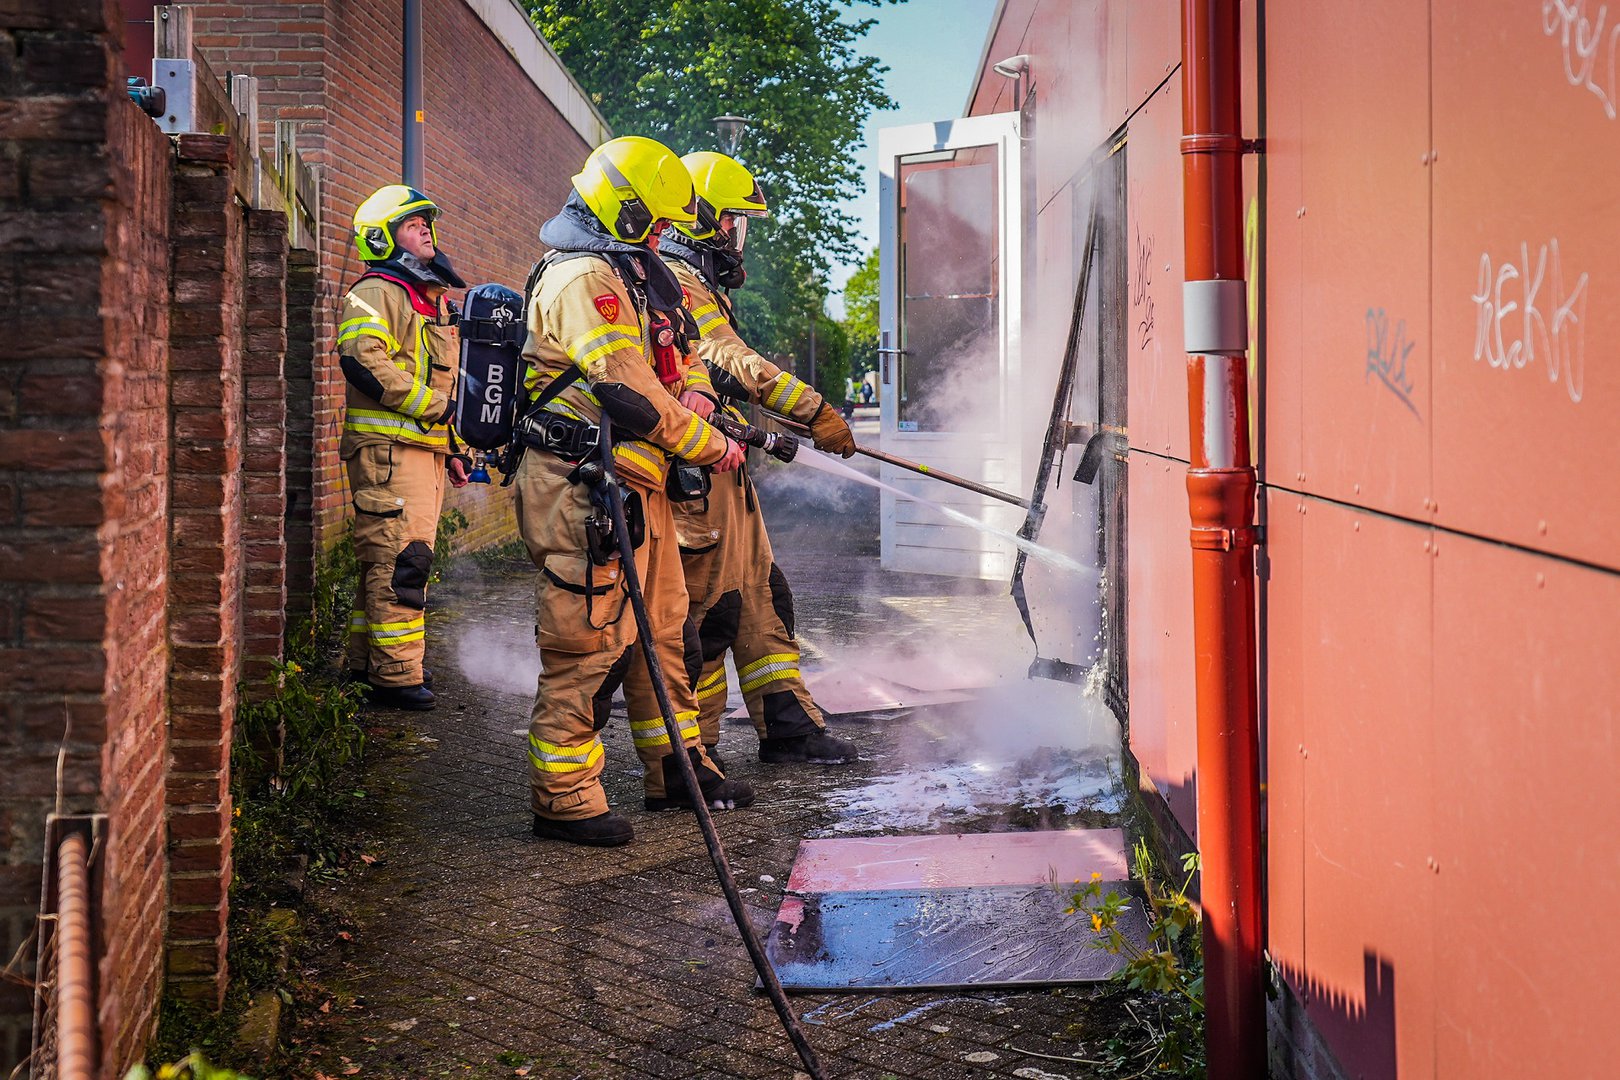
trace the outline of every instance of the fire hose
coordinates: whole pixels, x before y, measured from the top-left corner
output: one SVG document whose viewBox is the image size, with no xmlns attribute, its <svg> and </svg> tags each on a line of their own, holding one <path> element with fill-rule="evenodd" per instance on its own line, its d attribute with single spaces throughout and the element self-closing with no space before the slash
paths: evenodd
<svg viewBox="0 0 1620 1080">
<path fill-rule="evenodd" d="M 1037 513 L 1044 511 L 1044 507 L 1035 508 L 1030 501 L 919 462 L 874 449 L 857 445 L 854 452 L 963 489 Z M 799 435 L 808 434 L 808 428 L 800 422 L 765 409 L 771 419 Z M 750 442 L 744 434 L 736 434 L 721 425 L 728 435 L 748 445 L 758 446 L 784 461 L 792 461 L 792 452 L 785 457 L 759 442 Z M 775 434 L 745 425 L 737 425 L 764 437 L 781 438 Z"/>
<path fill-rule="evenodd" d="M 672 750 L 671 758 L 679 765 L 724 896 L 749 956 L 786 1032 L 812 1080 L 823 1080 L 824 1072 L 791 1007 L 782 986 L 747 915 L 690 756 L 683 751 L 684 743 L 669 695 L 666 679 L 655 650 L 651 625 L 637 569 L 621 493 L 612 458 L 611 420 L 605 410 L 600 417 L 600 474 L 590 478 L 605 497 L 613 523 L 625 583 L 637 627 L 639 642 Z M 786 451 L 790 461 L 797 444 L 790 438 L 786 440 L 794 449 Z M 775 435 L 750 428 L 757 435 Z M 767 452 L 777 453 L 779 443 Z"/>
</svg>

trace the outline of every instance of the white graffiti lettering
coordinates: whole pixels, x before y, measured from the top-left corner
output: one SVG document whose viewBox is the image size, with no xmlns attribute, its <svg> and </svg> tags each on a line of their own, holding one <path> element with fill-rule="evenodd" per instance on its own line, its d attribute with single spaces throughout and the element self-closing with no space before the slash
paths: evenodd
<svg viewBox="0 0 1620 1080">
<path fill-rule="evenodd" d="M 1484 360 L 1493 368 L 1506 371 L 1523 370 L 1541 359 L 1550 382 L 1562 382 L 1572 402 L 1580 402 L 1584 391 L 1584 346 L 1588 275 L 1582 272 L 1569 290 L 1565 290 L 1558 240 L 1554 239 L 1538 248 L 1533 266 L 1529 244 L 1521 244 L 1519 264 L 1505 261 L 1494 267 L 1489 252 L 1480 256 L 1477 289 L 1471 298 L 1476 308 L 1475 360 Z"/>
<path fill-rule="evenodd" d="M 1595 12 L 1589 11 L 1588 0 L 1542 0 L 1542 28 L 1545 36 L 1559 38 L 1563 54 L 1564 74 L 1570 85 L 1588 89 L 1598 98 L 1610 120 L 1616 118 L 1616 48 L 1620 41 L 1620 22 L 1608 26 L 1608 4 L 1597 5 Z"/>
</svg>

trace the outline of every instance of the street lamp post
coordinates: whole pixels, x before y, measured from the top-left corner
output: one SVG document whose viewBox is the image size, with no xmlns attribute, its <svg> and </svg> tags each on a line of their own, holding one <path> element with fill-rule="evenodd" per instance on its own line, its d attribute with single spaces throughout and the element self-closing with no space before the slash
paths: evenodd
<svg viewBox="0 0 1620 1080">
<path fill-rule="evenodd" d="M 726 114 L 712 118 L 722 152 L 734 157 L 741 144 L 746 129 L 751 122 L 751 118 L 730 114 Z"/>
</svg>

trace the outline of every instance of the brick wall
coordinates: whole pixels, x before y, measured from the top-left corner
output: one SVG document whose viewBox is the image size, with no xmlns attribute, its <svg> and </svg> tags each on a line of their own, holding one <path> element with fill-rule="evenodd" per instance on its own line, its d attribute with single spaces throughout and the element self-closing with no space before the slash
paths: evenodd
<svg viewBox="0 0 1620 1080">
<path fill-rule="evenodd" d="M 0 361 L 0 716 L 0 947 L 7 959 L 31 931 L 39 897 L 45 814 L 59 802 L 64 812 L 107 814 L 98 906 L 105 949 L 96 974 L 103 1076 L 119 1075 L 147 1038 L 155 1012 L 164 922 L 163 773 L 166 750 L 164 601 L 168 565 L 164 518 L 168 494 L 167 329 L 168 141 L 117 91 L 117 17 L 102 0 L 0 6 L 0 256 L 8 283 L 0 307 L 11 333 Z M 0 1073 L 8 1073 L 27 1050 L 30 997 L 13 983 L 0 984 Z"/>
<path fill-rule="evenodd" d="M 229 749 L 244 647 L 244 291 L 246 228 L 232 183 L 233 145 L 227 136 L 185 135 L 178 138 L 178 171 L 173 188 L 171 349 L 172 481 L 170 536 L 172 550 L 169 622 L 171 649 L 171 767 L 166 784 L 170 818 L 171 906 L 168 964 L 170 982 L 188 996 L 218 1000 L 224 989 L 225 923 L 230 851 Z"/>
<path fill-rule="evenodd" d="M 313 473 L 313 378 L 317 353 L 315 331 L 320 285 L 317 255 L 314 251 L 294 250 L 288 255 L 285 374 L 286 385 L 285 460 L 285 517 L 287 617 L 290 623 L 311 611 L 315 543 L 312 507 Z"/>
<path fill-rule="evenodd" d="M 283 654 L 287 593 L 286 493 L 287 383 L 284 372 L 288 340 L 289 255 L 286 217 L 280 213 L 250 209 L 247 213 L 247 272 L 244 280 L 246 325 L 243 363 L 246 428 L 244 466 L 245 637 L 243 674 L 250 696 L 263 695 L 274 664 Z"/>
<path fill-rule="evenodd" d="M 259 77 L 261 125 L 280 119 L 300 121 L 300 146 L 324 166 L 320 287 L 317 313 L 320 335 L 311 370 L 312 433 L 311 509 L 318 543 L 334 541 L 348 512 L 345 479 L 337 454 L 344 392 L 331 347 L 336 304 L 344 288 L 363 271 L 350 234 L 353 209 L 377 187 L 400 180 L 401 8 L 397 0 L 330 0 L 323 4 L 194 4 L 198 39 L 213 66 Z M 539 251 L 538 227 L 560 204 L 590 147 L 540 91 L 464 0 L 424 0 L 425 188 L 444 210 L 441 240 L 463 276 L 471 282 L 497 280 L 519 288 Z M 473 525 L 459 542 L 466 549 L 516 538 L 509 492 L 471 488 L 449 495 L 446 506 L 461 508 Z"/>
</svg>

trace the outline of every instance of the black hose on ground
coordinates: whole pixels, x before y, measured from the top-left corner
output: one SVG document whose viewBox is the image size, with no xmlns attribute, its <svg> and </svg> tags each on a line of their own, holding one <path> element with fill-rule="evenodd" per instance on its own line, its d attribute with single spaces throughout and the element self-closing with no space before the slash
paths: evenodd
<svg viewBox="0 0 1620 1080">
<path fill-rule="evenodd" d="M 659 705 L 674 760 L 680 765 L 716 875 L 750 958 L 785 1030 L 812 1080 L 824 1080 L 824 1072 L 787 999 L 786 994 L 746 913 L 725 853 L 679 729 L 661 665 L 656 654 L 650 622 L 636 564 L 611 452 L 611 421 L 605 410 L 600 419 L 599 447 L 603 474 L 602 482 L 620 553 L 621 567 L 637 627 L 639 643 Z"/>
</svg>

